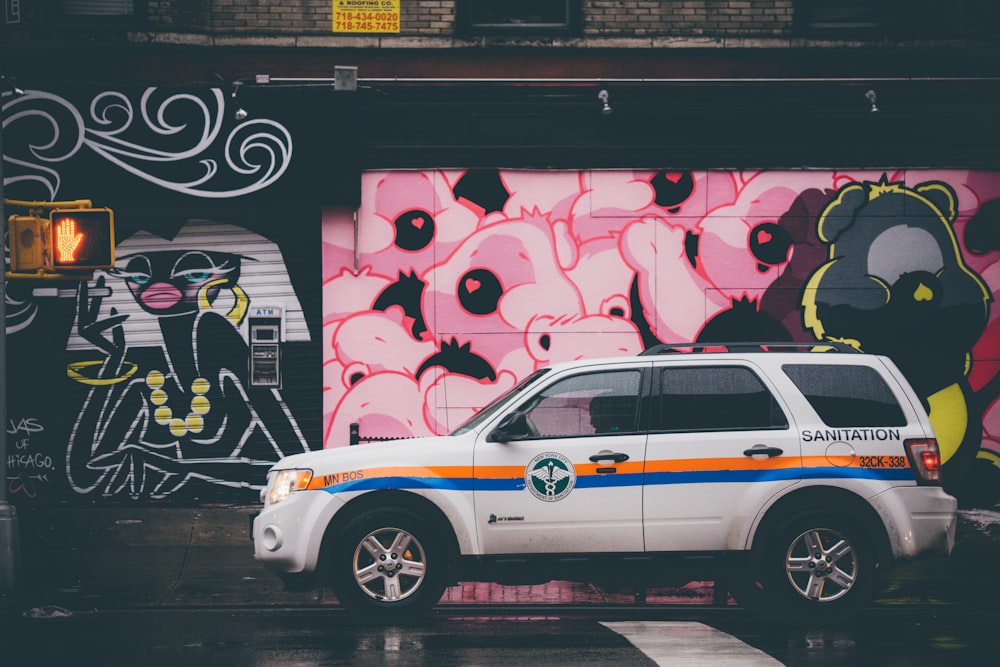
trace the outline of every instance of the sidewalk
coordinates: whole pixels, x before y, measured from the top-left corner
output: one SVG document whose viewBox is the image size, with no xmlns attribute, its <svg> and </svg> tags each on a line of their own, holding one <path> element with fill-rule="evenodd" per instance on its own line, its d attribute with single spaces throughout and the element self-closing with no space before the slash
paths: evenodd
<svg viewBox="0 0 1000 667">
<path fill-rule="evenodd" d="M 19 591 L 0 594 L 0 612 L 19 614 L 33 609 L 58 608 L 73 612 L 156 607 L 337 605 L 330 591 L 291 593 L 283 590 L 281 582 L 253 559 L 249 534 L 251 507 L 222 507 L 184 508 L 49 508 L 18 512 L 22 562 Z M 877 604 L 937 604 L 996 607 L 1000 590 L 1000 512 L 961 511 L 956 548 L 949 559 L 932 559 L 906 564 L 886 577 L 886 587 Z M 592 585 L 558 582 L 532 586 L 508 586 L 470 581 L 448 589 L 441 604 L 543 604 L 547 603 L 642 604 L 632 591 L 608 592 Z M 724 590 L 716 590 L 712 582 L 693 582 L 683 588 L 647 590 L 645 605 L 687 603 L 699 605 L 729 604 Z"/>
</svg>

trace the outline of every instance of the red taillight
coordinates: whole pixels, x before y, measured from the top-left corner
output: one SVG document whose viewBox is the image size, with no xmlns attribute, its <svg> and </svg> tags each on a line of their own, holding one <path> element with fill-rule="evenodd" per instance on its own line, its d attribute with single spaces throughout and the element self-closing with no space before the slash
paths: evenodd
<svg viewBox="0 0 1000 667">
<path fill-rule="evenodd" d="M 941 459 L 936 439 L 909 439 L 904 441 L 904 445 L 911 467 L 915 474 L 918 483 L 926 485 L 941 485 Z"/>
</svg>

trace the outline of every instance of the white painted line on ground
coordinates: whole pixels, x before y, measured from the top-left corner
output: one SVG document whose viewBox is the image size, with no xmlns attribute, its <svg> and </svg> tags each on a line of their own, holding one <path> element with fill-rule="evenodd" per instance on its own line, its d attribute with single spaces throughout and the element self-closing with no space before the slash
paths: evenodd
<svg viewBox="0 0 1000 667">
<path fill-rule="evenodd" d="M 604 626 L 623 636 L 638 649 L 660 666 L 669 667 L 725 666 L 730 667 L 775 667 L 784 665 L 780 661 L 728 634 L 701 623 L 693 622 L 669 622 L 638 621 L 634 622 L 601 622 Z"/>
</svg>

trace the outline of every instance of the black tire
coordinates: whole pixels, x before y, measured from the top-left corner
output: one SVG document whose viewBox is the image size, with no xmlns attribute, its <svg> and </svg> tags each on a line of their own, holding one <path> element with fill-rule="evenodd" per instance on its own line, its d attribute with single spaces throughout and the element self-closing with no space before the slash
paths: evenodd
<svg viewBox="0 0 1000 667">
<path fill-rule="evenodd" d="M 748 558 L 735 562 L 730 569 L 729 590 L 740 605 L 766 616 L 787 622 L 806 623 L 824 623 L 840 621 L 856 614 L 873 598 L 878 589 L 878 562 L 870 541 L 862 529 L 854 522 L 824 511 L 798 514 L 784 522 L 772 534 L 763 536 Z"/>
<path fill-rule="evenodd" d="M 424 613 L 440 600 L 448 580 L 448 556 L 443 541 L 432 527 L 418 515 L 402 508 L 370 509 L 351 520 L 336 539 L 332 558 L 331 585 L 338 600 L 350 612 L 366 619 L 393 622 L 412 619 Z"/>
</svg>

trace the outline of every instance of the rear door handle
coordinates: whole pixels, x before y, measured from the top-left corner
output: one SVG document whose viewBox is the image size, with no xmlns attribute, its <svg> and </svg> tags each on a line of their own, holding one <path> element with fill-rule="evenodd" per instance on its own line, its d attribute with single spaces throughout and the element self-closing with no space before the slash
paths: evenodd
<svg viewBox="0 0 1000 667">
<path fill-rule="evenodd" d="M 752 457 L 759 456 L 773 457 L 783 455 L 783 450 L 779 448 L 766 446 L 766 445 L 759 444 L 743 451 L 744 456 Z"/>
<path fill-rule="evenodd" d="M 629 459 L 629 455 L 622 453 L 602 452 L 589 457 L 590 461 L 596 463 L 602 461 L 607 461 L 609 460 L 618 463 L 623 462 Z"/>
</svg>

